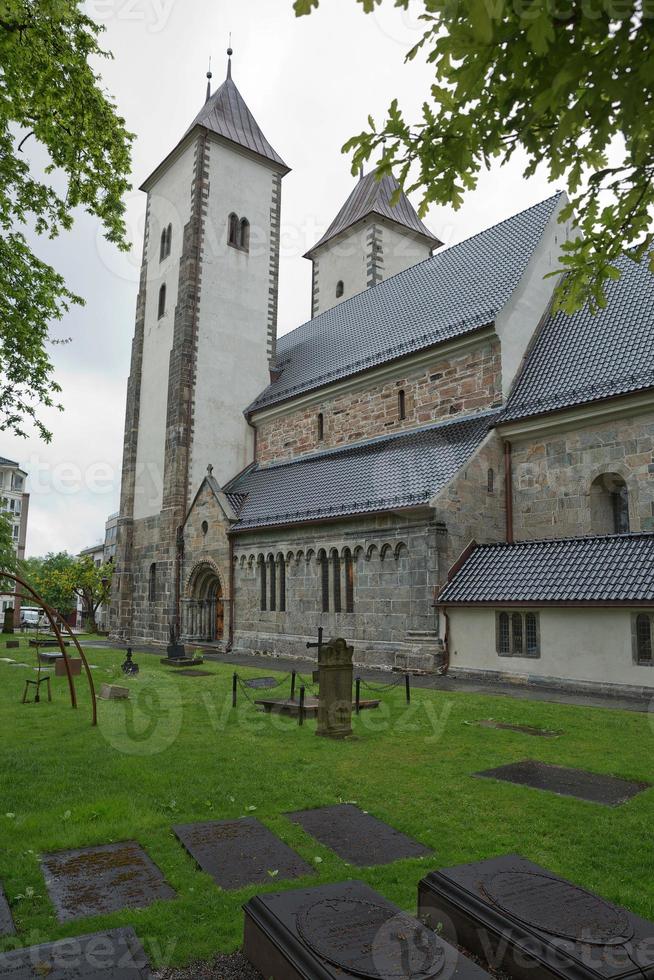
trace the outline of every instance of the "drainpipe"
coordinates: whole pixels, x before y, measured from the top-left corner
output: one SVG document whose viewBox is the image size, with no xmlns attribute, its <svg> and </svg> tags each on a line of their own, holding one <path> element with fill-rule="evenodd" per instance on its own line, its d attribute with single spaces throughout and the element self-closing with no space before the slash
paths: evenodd
<svg viewBox="0 0 654 980">
<path fill-rule="evenodd" d="M 512 448 L 510 442 L 504 440 L 504 457 L 505 479 L 506 517 L 506 542 L 510 544 L 514 543 L 513 516 L 513 491 L 512 468 Z"/>
<path fill-rule="evenodd" d="M 236 602 L 235 597 L 235 581 L 234 558 L 234 540 L 232 534 L 229 537 L 229 569 L 230 611 L 228 641 L 226 652 L 230 652 L 233 648 L 234 636 L 235 606 Z"/>
<path fill-rule="evenodd" d="M 176 538 L 176 564 L 175 587 L 175 617 L 177 638 L 181 637 L 181 573 L 184 547 L 183 526 L 181 525 L 177 527 Z"/>
<path fill-rule="evenodd" d="M 442 677 L 448 673 L 450 665 L 450 629 L 449 616 L 446 607 L 440 607 L 445 621 L 445 628 L 443 640 L 444 644 L 444 659 L 442 668 L 439 673 Z"/>
</svg>

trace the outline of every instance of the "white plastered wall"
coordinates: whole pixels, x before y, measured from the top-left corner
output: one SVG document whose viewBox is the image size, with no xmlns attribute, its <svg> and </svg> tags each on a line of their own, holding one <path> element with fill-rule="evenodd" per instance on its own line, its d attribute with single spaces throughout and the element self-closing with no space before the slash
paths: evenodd
<svg viewBox="0 0 654 980">
<path fill-rule="evenodd" d="M 539 658 L 499 656 L 496 651 L 495 611 L 512 611 L 507 607 L 491 608 L 452 607 L 448 609 L 451 670 L 463 669 L 506 673 L 517 677 L 528 675 L 572 681 L 654 688 L 654 667 L 638 665 L 633 661 L 631 619 L 634 610 L 622 607 L 588 608 L 570 607 L 533 608 L 539 615 L 541 654 Z"/>
<path fill-rule="evenodd" d="M 134 517 L 140 519 L 159 513 L 162 504 L 167 403 L 170 352 L 172 347 L 179 274 L 179 262 L 182 250 L 183 230 L 190 217 L 195 142 L 191 142 L 165 171 L 150 190 L 149 229 L 147 260 L 147 284 L 135 488 Z M 171 254 L 160 263 L 160 233 L 170 222 L 173 228 Z M 166 313 L 158 319 L 159 290 L 164 281 L 166 286 Z"/>
</svg>

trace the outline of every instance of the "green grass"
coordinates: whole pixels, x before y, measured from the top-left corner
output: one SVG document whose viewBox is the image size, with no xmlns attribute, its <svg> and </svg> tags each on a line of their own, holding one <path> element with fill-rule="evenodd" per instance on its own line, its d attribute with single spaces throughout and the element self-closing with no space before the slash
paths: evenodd
<svg viewBox="0 0 654 980">
<path fill-rule="evenodd" d="M 287 720 L 261 715 L 241 697 L 237 711 L 230 711 L 232 667 L 208 664 L 212 677 L 197 679 L 177 676 L 152 656 L 140 655 L 141 676 L 124 681 L 118 669 L 125 655 L 117 651 L 88 649 L 95 680 L 126 682 L 133 691 L 130 703 L 99 702 L 100 726 L 91 729 L 89 699 L 79 678 L 80 710 L 71 710 L 64 679 L 53 679 L 54 703 L 23 706 L 19 704 L 28 670 L 0 663 L 0 716 L 3 720 L 0 753 L 0 872 L 23 944 L 132 924 L 155 963 L 182 964 L 239 946 L 242 929 L 242 903 L 262 887 L 225 894 L 197 868 L 170 831 L 174 823 L 255 815 L 316 867 L 315 877 L 287 883 L 271 877 L 269 891 L 359 877 L 407 910 L 415 910 L 417 881 L 427 870 L 515 851 L 646 917 L 654 918 L 652 831 L 654 824 L 654 789 L 615 809 L 472 777 L 476 771 L 528 757 L 654 783 L 652 716 L 645 714 L 414 689 L 411 710 L 407 712 L 401 688 L 383 695 L 383 709 L 354 719 L 356 738 L 343 744 L 316 738 L 313 720 L 301 728 Z M 178 899 L 146 908 L 58 926 L 38 863 L 42 853 L 129 839 L 139 840 L 178 894 Z M 434 849 L 434 857 L 367 869 L 350 867 L 283 817 L 286 811 L 334 803 L 351 800 Z M 559 739 L 547 739 L 469 725 L 485 718 L 564 731 Z M 0 655 L 35 662 L 25 647 L 18 651 L 0 651 Z M 241 672 L 244 676 L 272 673 L 266 668 Z"/>
</svg>

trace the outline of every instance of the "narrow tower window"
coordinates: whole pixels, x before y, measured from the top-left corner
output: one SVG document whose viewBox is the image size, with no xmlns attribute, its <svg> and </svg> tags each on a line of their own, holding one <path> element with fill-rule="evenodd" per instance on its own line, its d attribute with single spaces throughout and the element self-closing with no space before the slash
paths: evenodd
<svg viewBox="0 0 654 980">
<path fill-rule="evenodd" d="M 339 280 L 336 286 L 336 298 L 342 298 L 344 294 L 344 282 L 341 280 Z"/>
<path fill-rule="evenodd" d="M 279 554 L 279 609 L 282 613 L 286 611 L 286 564 L 283 555 Z"/>
<path fill-rule="evenodd" d="M 240 223 L 240 247 L 245 251 L 249 251 L 250 237 L 250 222 L 245 218 L 243 218 Z"/>
<path fill-rule="evenodd" d="M 324 417 L 323 413 L 319 413 L 317 417 L 317 437 L 319 442 L 322 442 L 324 439 Z"/>
<path fill-rule="evenodd" d="M 228 243 L 232 246 L 238 248 L 239 246 L 240 230 L 239 220 L 236 214 L 233 213 L 229 215 L 228 224 Z"/>
<path fill-rule="evenodd" d="M 166 285 L 162 284 L 159 291 L 158 306 L 158 318 L 161 319 L 165 315 L 166 309 Z"/>
<path fill-rule="evenodd" d="M 172 244 L 172 224 L 169 224 L 166 230 L 166 238 L 165 253 L 166 257 L 170 256 L 171 252 Z"/>
<path fill-rule="evenodd" d="M 167 234 L 166 229 L 164 228 L 161 233 L 160 246 L 160 263 L 166 256 Z"/>
<path fill-rule="evenodd" d="M 352 556 L 348 549 L 345 554 L 345 577 L 346 599 L 346 612 L 350 613 L 354 613 L 354 569 Z"/>
<path fill-rule="evenodd" d="M 406 406 L 405 391 L 401 389 L 398 393 L 398 411 L 399 419 L 402 420 L 406 419 Z"/>
<path fill-rule="evenodd" d="M 333 579 L 334 612 L 340 613 L 342 608 L 341 599 L 341 563 L 340 558 L 337 552 L 334 552 L 332 557 Z"/>
<path fill-rule="evenodd" d="M 266 563 L 264 559 L 260 558 L 259 562 L 260 578 L 260 610 L 265 611 L 267 607 L 267 586 Z"/>
<path fill-rule="evenodd" d="M 277 607 L 277 599 L 276 566 L 274 556 L 270 555 L 268 560 L 269 564 L 270 592 L 270 603 L 269 608 L 271 611 L 275 611 Z"/>
<path fill-rule="evenodd" d="M 487 491 L 489 494 L 494 492 L 494 470 L 490 467 L 487 472 Z"/>
<path fill-rule="evenodd" d="M 329 568 L 326 555 L 323 553 L 320 559 L 321 569 L 322 610 L 324 612 L 329 612 Z"/>
<path fill-rule="evenodd" d="M 154 602 L 156 599 L 157 586 L 156 577 L 156 563 L 152 563 L 149 570 L 148 595 L 149 602 Z"/>
</svg>

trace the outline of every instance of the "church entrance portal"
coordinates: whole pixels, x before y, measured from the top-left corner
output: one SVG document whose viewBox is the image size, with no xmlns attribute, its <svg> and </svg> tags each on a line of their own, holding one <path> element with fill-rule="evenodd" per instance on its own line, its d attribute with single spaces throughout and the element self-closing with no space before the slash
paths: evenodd
<svg viewBox="0 0 654 980">
<path fill-rule="evenodd" d="M 213 565 L 206 564 L 199 567 L 194 574 L 189 586 L 189 597 L 183 600 L 182 640 L 186 642 L 220 643 L 224 639 L 225 625 L 225 607 L 222 584 Z"/>
</svg>

